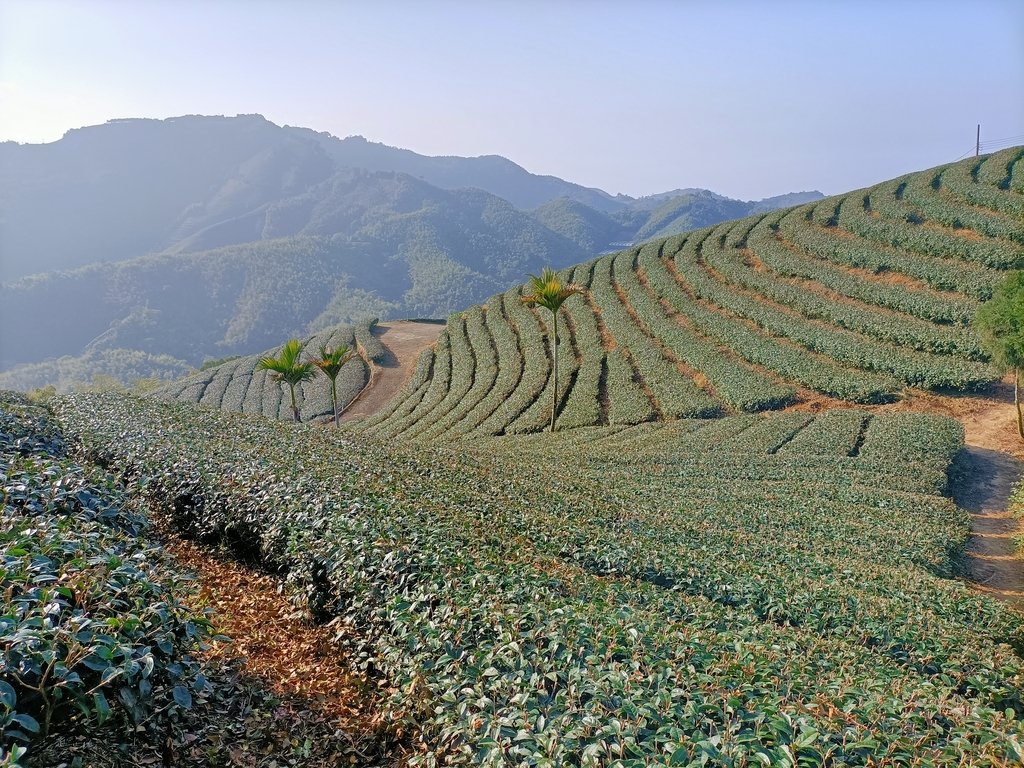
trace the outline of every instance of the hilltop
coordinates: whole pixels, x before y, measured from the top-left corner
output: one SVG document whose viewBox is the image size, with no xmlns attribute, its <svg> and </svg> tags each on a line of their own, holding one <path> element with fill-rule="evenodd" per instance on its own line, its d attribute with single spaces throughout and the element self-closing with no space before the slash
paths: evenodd
<svg viewBox="0 0 1024 768">
<path fill-rule="evenodd" d="M 560 276 L 586 290 L 564 303 L 560 350 L 559 420 L 563 427 L 617 425 L 788 408 L 818 408 L 849 403 L 880 405 L 930 392 L 954 394 L 982 390 L 998 378 L 970 325 L 975 312 L 1007 271 L 1024 263 L 1024 149 L 1017 148 L 904 176 L 867 189 L 654 240 L 566 268 Z M 522 305 L 523 286 L 517 285 L 453 316 L 434 347 L 426 349 L 405 391 L 360 428 L 388 437 L 449 439 L 456 435 L 492 435 L 540 430 L 550 420 L 551 374 L 549 315 Z"/>
</svg>

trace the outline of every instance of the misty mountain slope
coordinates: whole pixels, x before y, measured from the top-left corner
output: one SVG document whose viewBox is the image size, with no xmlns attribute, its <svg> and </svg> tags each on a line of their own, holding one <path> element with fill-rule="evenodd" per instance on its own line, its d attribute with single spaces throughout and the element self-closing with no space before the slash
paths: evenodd
<svg viewBox="0 0 1024 768">
<path fill-rule="evenodd" d="M 499 198 L 478 190 L 443 191 L 405 175 L 356 171 L 341 171 L 282 216 L 280 208 L 262 208 L 264 232 L 288 236 L 200 251 L 182 250 L 30 277 L 0 285 L 0 345 L 4 367 L 106 347 L 141 349 L 198 364 L 205 358 L 254 352 L 274 345 L 282 337 L 368 316 L 440 316 L 478 301 L 548 264 L 562 266 L 586 258 L 587 252 Z M 217 241 L 207 229 L 187 241 L 194 247 Z M 39 305 L 60 308 L 26 324 Z"/>
<path fill-rule="evenodd" d="M 162 250 L 207 226 L 245 214 L 262 204 L 298 193 L 325 179 L 333 171 L 329 160 L 315 143 L 293 137 L 258 117 L 222 118 L 185 117 L 168 120 L 126 120 L 70 131 L 60 141 L 42 145 L 0 144 L 0 244 L 4 253 L 0 276 L 4 280 L 55 269 L 67 269 L 98 261 L 116 261 Z"/>
<path fill-rule="evenodd" d="M 21 365 L 0 373 L 0 390 L 16 390 L 27 391 L 49 385 L 62 393 L 97 387 L 106 388 L 113 382 L 130 385 L 141 379 L 172 381 L 187 374 L 193 369 L 183 361 L 164 355 L 151 355 L 138 350 L 112 348 L 89 351 L 81 355 L 56 358 L 44 362 Z"/>
<path fill-rule="evenodd" d="M 202 250 L 295 234 L 321 234 L 309 212 L 321 203 L 320 196 L 337 188 L 332 178 L 341 171 L 360 169 L 409 175 L 427 186 L 446 190 L 477 188 L 528 211 L 564 197 L 633 227 L 632 240 L 646 220 L 630 213 L 648 210 L 658 195 L 638 200 L 585 187 L 553 177 L 531 174 L 504 157 L 430 157 L 352 137 L 344 140 L 306 129 L 280 127 L 255 114 L 233 117 L 186 116 L 165 120 L 127 119 L 70 131 L 59 141 L 40 145 L 0 144 L 0 244 L 5 256 L 0 267 L 0 279 L 8 281 L 30 274 L 75 267 L 99 261 L 118 261 L 160 251 Z M 702 190 L 684 192 L 728 200 Z M 347 223 L 331 231 L 349 229 Z"/>
<path fill-rule="evenodd" d="M 563 197 L 545 204 L 535 209 L 532 214 L 541 224 L 578 244 L 588 254 L 597 253 L 618 242 L 629 242 L 633 240 L 636 232 L 635 217 L 643 218 L 643 214 L 634 214 L 629 210 L 620 211 L 613 215 L 606 214 L 577 201 Z"/>
<path fill-rule="evenodd" d="M 520 209 L 531 209 L 557 198 L 564 197 L 582 202 L 598 210 L 610 212 L 626 207 L 627 203 L 601 190 L 577 185 L 554 176 L 533 174 L 510 160 L 496 155 L 474 157 L 440 156 L 432 157 L 370 141 L 360 136 L 338 139 L 326 133 L 318 133 L 308 129 L 287 127 L 297 136 L 315 139 L 323 150 L 341 166 L 400 172 L 419 178 L 444 189 L 479 188 L 505 199 Z"/>
<path fill-rule="evenodd" d="M 367 317 L 443 317 L 501 291 L 546 266 L 561 268 L 647 235 L 732 217 L 754 205 L 698 190 L 682 198 L 672 192 L 638 201 L 531 174 L 504 158 L 430 158 L 356 138 L 344 140 L 302 129 L 282 128 L 255 114 L 231 118 L 191 116 L 162 120 L 122 120 L 69 132 L 60 141 L 44 145 L 0 145 L 0 369 L 61 357 L 93 359 L 103 349 L 133 349 L 192 363 L 267 348 L 283 337 Z"/>
<path fill-rule="evenodd" d="M 149 256 L 113 264 L 97 264 L 65 272 L 55 272 L 0 286 L 0 345 L 6 366 L 60 356 L 73 356 L 99 348 L 129 348 L 170 355 L 197 365 L 206 357 L 221 357 L 253 342 L 254 350 L 268 346 L 263 336 L 301 329 L 309 319 L 302 313 L 311 301 L 326 303 L 334 289 L 326 264 L 332 252 L 327 243 L 298 238 L 288 241 L 270 241 L 193 254 Z M 51 306 L 61 311 L 37 312 L 39 306 Z"/>
<path fill-rule="evenodd" d="M 711 194 L 702 194 L 698 191 L 668 198 L 656 207 L 650 210 L 647 221 L 636 233 L 635 239 L 639 241 L 676 234 L 722 221 L 750 215 L 752 204 Z"/>
</svg>

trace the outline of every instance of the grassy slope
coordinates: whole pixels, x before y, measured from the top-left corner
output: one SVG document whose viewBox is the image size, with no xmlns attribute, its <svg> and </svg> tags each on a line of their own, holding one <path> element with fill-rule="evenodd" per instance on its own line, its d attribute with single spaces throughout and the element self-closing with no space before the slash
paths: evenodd
<svg viewBox="0 0 1024 768">
<path fill-rule="evenodd" d="M 846 195 L 711 227 L 599 258 L 562 274 L 588 288 L 588 296 L 568 300 L 561 325 L 559 409 L 575 426 L 636 423 L 649 419 L 764 410 L 825 396 L 864 404 L 898 400 L 907 390 L 964 391 L 983 386 L 995 378 L 969 322 L 1006 270 L 1024 265 L 1024 149 L 1018 148 L 913 174 Z M 442 335 L 429 372 L 365 428 L 378 435 L 447 437 L 453 434 L 499 434 L 540 429 L 550 417 L 548 315 L 523 311 L 516 288 L 484 305 L 482 324 L 467 315 Z M 474 408 L 453 419 L 449 412 L 467 398 L 485 402 L 497 366 L 500 381 L 508 364 L 517 383 L 506 398 L 518 407 Z M 465 332 L 483 324 L 484 332 Z"/>
</svg>

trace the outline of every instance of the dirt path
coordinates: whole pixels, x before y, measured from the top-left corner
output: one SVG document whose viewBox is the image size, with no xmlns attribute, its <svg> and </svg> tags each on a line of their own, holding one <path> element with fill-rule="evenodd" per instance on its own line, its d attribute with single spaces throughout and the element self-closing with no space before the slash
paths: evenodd
<svg viewBox="0 0 1024 768">
<path fill-rule="evenodd" d="M 1024 559 L 1014 539 L 1022 534 L 1021 521 L 1009 509 L 1009 496 L 1014 486 L 1024 475 L 1024 444 L 1017 435 L 1011 385 L 1003 381 L 988 398 L 967 398 L 947 399 L 949 412 L 965 425 L 965 450 L 958 462 L 954 478 L 954 499 L 972 515 L 972 534 L 967 544 L 966 565 L 970 576 L 982 590 L 1004 599 L 1016 608 L 1024 609 Z"/>
<path fill-rule="evenodd" d="M 421 351 L 434 343 L 444 328 L 444 324 L 409 321 L 397 321 L 378 324 L 374 329 L 374 334 L 379 337 L 390 353 L 380 364 L 371 364 L 371 378 L 367 386 L 341 416 L 341 421 L 346 422 L 372 415 L 385 406 L 401 389 L 414 371 Z"/>
<path fill-rule="evenodd" d="M 184 568 L 194 573 L 200 589 L 199 602 L 212 609 L 215 628 L 231 637 L 231 643 L 214 643 L 204 655 L 206 664 L 224 659 L 240 665 L 242 673 L 264 684 L 281 699 L 275 711 L 269 714 L 283 734 L 279 744 L 258 742 L 258 746 L 269 749 L 285 763 L 295 766 L 295 739 L 316 744 L 307 761 L 300 760 L 298 764 L 385 766 L 405 765 L 401 727 L 385 718 L 381 705 L 386 692 L 354 674 L 336 639 L 345 626 L 315 625 L 300 616 L 273 578 L 232 560 L 216 556 L 207 549 L 167 533 L 166 548 Z M 247 753 L 250 743 L 243 741 L 234 747 L 232 765 L 255 765 L 258 757 Z"/>
</svg>

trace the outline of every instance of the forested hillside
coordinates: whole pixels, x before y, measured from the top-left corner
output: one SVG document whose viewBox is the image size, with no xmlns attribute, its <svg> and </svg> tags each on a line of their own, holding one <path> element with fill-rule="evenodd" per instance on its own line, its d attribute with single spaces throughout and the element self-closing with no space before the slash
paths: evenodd
<svg viewBox="0 0 1024 768">
<path fill-rule="evenodd" d="M 204 358 L 257 352 L 277 343 L 283 335 L 299 335 L 368 316 L 443 317 L 510 285 L 547 264 L 565 265 L 586 258 L 586 251 L 500 199 L 477 190 L 444 191 L 393 173 L 341 172 L 302 211 L 267 211 L 261 224 L 277 237 L 205 250 L 155 254 L 135 259 L 31 276 L 0 285 L 0 349 L 6 365 L 109 347 L 132 348 L 167 354 L 198 366 Z M 188 245 L 207 247 L 224 239 L 217 230 L 194 234 Z M 303 225 L 282 232 L 286 219 L 294 223 L 300 215 Z M 45 314 L 34 311 L 40 305 L 51 308 Z"/>
<path fill-rule="evenodd" d="M 255 115 L 232 118 L 191 116 L 166 120 L 121 120 L 68 132 L 62 140 L 44 145 L 0 144 L 0 370 L 60 357 L 84 371 L 100 352 L 119 349 L 173 357 L 175 366 L 197 365 L 205 359 L 256 352 L 277 343 L 282 335 L 301 335 L 365 317 L 444 316 L 502 290 L 545 265 L 563 267 L 637 239 L 718 222 L 772 202 L 744 203 L 700 190 L 684 190 L 636 200 L 529 173 L 505 158 L 433 158 L 355 138 L 342 140 L 303 129 L 279 127 Z M 43 384 L 48 367 L 17 370 L 14 381 Z M 156 370 L 143 365 L 134 370 L 142 376 Z"/>
</svg>

